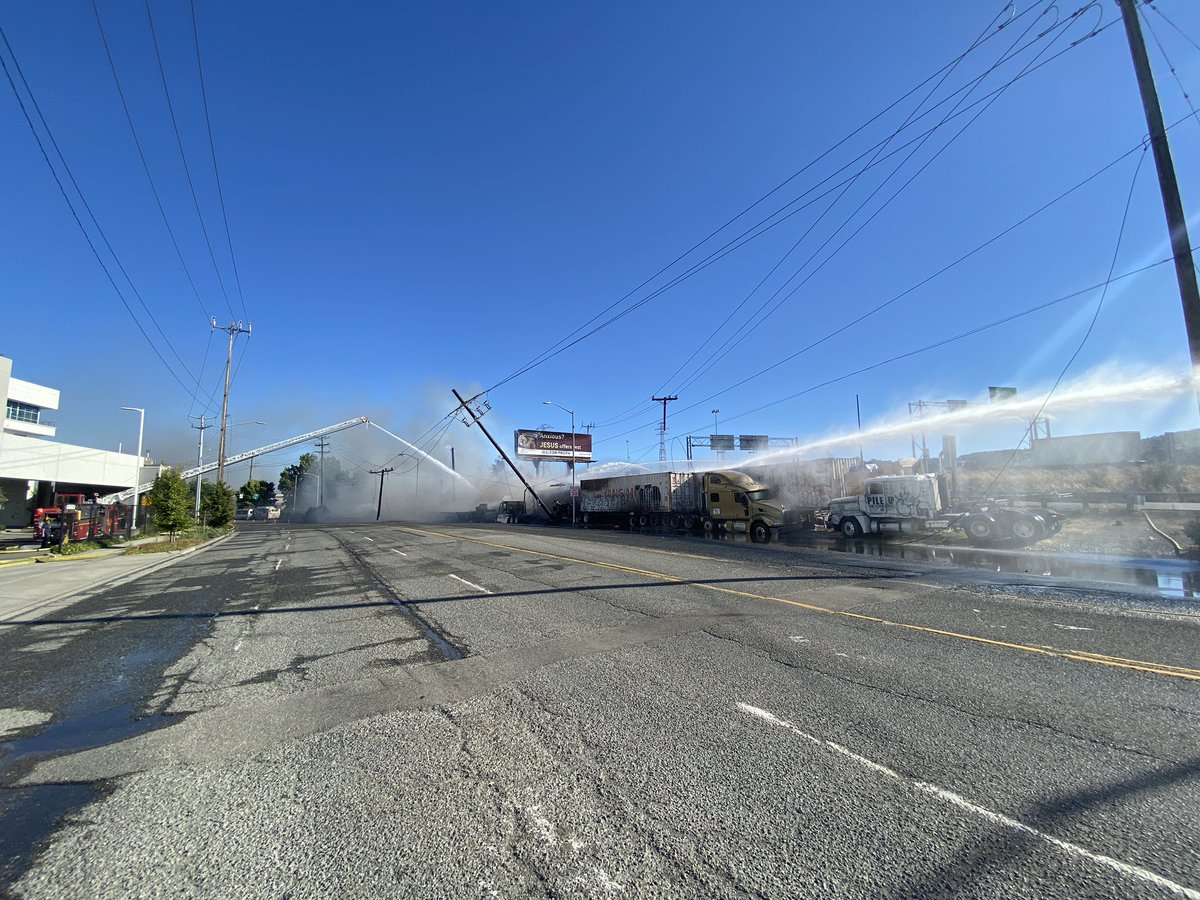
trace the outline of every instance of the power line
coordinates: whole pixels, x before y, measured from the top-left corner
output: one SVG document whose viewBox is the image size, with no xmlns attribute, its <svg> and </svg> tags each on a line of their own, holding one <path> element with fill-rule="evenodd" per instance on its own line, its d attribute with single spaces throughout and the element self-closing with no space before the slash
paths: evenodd
<svg viewBox="0 0 1200 900">
<path fill-rule="evenodd" d="M 1139 9 L 1139 15 L 1149 31 L 1178 87 L 1194 117 L 1197 116 L 1197 109 L 1193 104 L 1191 98 L 1178 73 L 1167 54 L 1165 48 L 1154 29 L 1148 17 Z M 1197 118 L 1198 123 L 1200 123 L 1200 118 Z"/>
<path fill-rule="evenodd" d="M 190 4 L 196 60 L 203 109 L 214 175 L 231 264 L 240 303 L 245 317 L 249 320 L 235 255 L 233 247 L 213 136 L 201 57 L 195 6 L 195 0 L 191 0 Z"/>
<path fill-rule="evenodd" d="M 873 166 L 890 143 L 907 129 L 917 116 L 920 111 L 958 67 L 959 63 L 976 48 L 994 27 L 998 18 L 1004 14 L 1002 10 L 975 39 L 967 50 L 954 64 L 946 68 L 937 81 L 897 127 L 872 149 L 873 153 L 867 163 L 849 179 L 844 181 L 840 191 L 804 232 L 733 310 L 720 322 L 680 366 L 665 379 L 659 390 L 664 390 L 679 373 L 718 335 L 722 333 L 725 328 L 758 291 L 783 265 L 824 218 L 853 187 Z M 907 162 L 945 121 L 956 110 L 957 104 L 917 145 L 909 155 L 897 165 L 896 169 L 884 179 L 883 185 Z M 1000 64 L 996 62 L 984 74 L 973 81 L 973 85 L 977 85 Z M 782 287 L 765 302 L 769 302 L 784 288 Z M 682 390 L 687 383 L 676 386 L 675 391 Z M 959 104 L 969 96 L 969 92 L 960 99 Z M 730 343 L 728 338 L 718 352 Z M 812 259 L 811 255 L 805 266 Z M 1005 58 L 1002 53 L 1001 62 Z"/>
<path fill-rule="evenodd" d="M 23 116 L 60 191 L 76 223 L 118 297 L 138 329 L 162 364 L 183 389 L 195 399 L 199 384 L 159 325 L 124 268 L 93 213 L 53 135 L 15 55 L 4 29 L 0 25 L 0 36 L 33 106 L 69 180 L 116 265 L 167 345 L 187 374 L 195 383 L 195 388 L 189 388 L 167 361 L 146 331 L 121 290 L 87 230 L 54 165 L 21 95 L 3 54 L 0 54 L 0 62 Z"/>
<path fill-rule="evenodd" d="M 167 216 L 159 191 L 150 171 L 146 157 L 135 127 L 123 88 L 120 81 L 96 0 L 91 0 L 97 25 L 127 124 L 129 129 L 140 161 L 171 242 L 196 301 L 207 319 L 207 313 L 192 275 L 183 255 L 176 236 Z"/>
<path fill-rule="evenodd" d="M 568 343 L 570 339 L 624 302 L 735 222 L 876 121 L 944 72 L 955 66 L 976 47 L 974 46 L 965 53 L 960 55 L 912 88 L 774 187 L 629 292 L 610 304 L 582 325 L 514 372 L 497 382 L 484 392 L 494 390 L 562 352 L 594 333 L 595 329 Z M 981 46 L 1001 31 L 1007 25 L 1001 25 L 994 33 L 977 46 Z M 1011 19 L 1008 25 L 1030 13 L 1028 9 Z"/>
<path fill-rule="evenodd" d="M 222 278 L 202 212 L 188 163 L 172 102 L 153 19 L 150 0 L 145 0 L 145 7 L 151 36 L 169 114 L 186 178 L 207 250 L 221 291 L 230 313 L 231 319 L 236 317 Z"/>
<path fill-rule="evenodd" d="M 792 201 L 781 209 L 770 215 L 765 219 L 760 221 L 759 225 L 753 226 L 737 238 L 726 244 L 724 248 L 711 254 L 702 264 L 698 264 L 683 275 L 677 277 L 670 283 L 653 291 L 650 295 L 640 300 L 623 310 L 614 314 L 607 320 L 587 331 L 583 330 L 599 319 L 601 315 L 614 309 L 652 281 L 658 276 L 669 269 L 696 249 L 742 216 L 746 212 L 758 205 L 762 200 L 771 195 L 804 171 L 817 161 L 827 155 L 831 151 L 827 151 L 786 180 L 759 200 L 752 204 L 720 228 L 715 231 L 708 237 L 698 243 L 690 250 L 684 253 L 673 262 L 661 270 L 641 285 L 611 304 L 583 325 L 523 366 L 499 381 L 486 390 L 493 390 L 520 376 L 590 337 L 624 317 L 630 314 L 683 280 L 701 270 L 733 250 L 737 249 L 749 241 L 744 241 L 736 246 L 731 246 L 743 237 L 766 223 L 796 201 Z M 1064 54 L 1085 41 L 1097 36 L 1110 27 L 1112 23 L 1101 28 L 1095 29 L 1083 37 L 1075 41 L 1068 47 L 1041 63 L 1028 69 L 1014 81 L 1027 76 L 1049 64 Z M 974 107 L 987 101 L 998 93 L 1006 89 L 1009 85 L 1005 85 L 990 94 L 983 97 L 963 110 L 959 114 L 964 114 Z M 775 222 L 750 238 L 751 240 L 780 223 Z M 845 139 L 837 144 L 835 148 L 843 143 L 851 136 L 861 130 L 862 126 Z M 1069 17 L 1069 21 L 1073 20 L 1078 17 L 1081 10 Z M 918 89 L 915 88 L 904 96 L 908 97 Z M 962 89 L 951 94 L 947 100 L 959 93 Z M 922 84 L 928 83 L 930 79 L 926 79 Z M 1023 13 L 1016 17 L 1018 19 L 1026 13 Z M 895 107 L 895 103 L 887 108 Z M 864 153 L 860 158 L 868 154 Z M 931 109 L 926 113 L 934 111 Z M 792 213 L 784 218 L 790 217 Z"/>
<path fill-rule="evenodd" d="M 856 228 L 853 232 L 787 293 L 778 298 L 770 308 L 758 315 L 758 322 L 753 324 L 753 318 L 746 323 L 741 334 L 733 336 L 726 341 L 726 348 L 698 370 L 676 389 L 680 392 L 692 384 L 715 366 L 806 284 L 830 261 L 856 237 L 975 123 L 1002 95 L 1003 91 L 1012 86 L 1016 79 L 1012 79 L 997 93 L 993 94 L 986 104 L 979 110 L 941 147 L 924 163 L 895 191 Z M 905 164 L 912 158 L 928 138 L 918 145 L 844 221 L 838 231 L 852 220 Z M 836 237 L 836 231 L 805 261 L 805 267 Z M 1023 68 L 1022 73 L 1035 63 L 1054 44 L 1053 39 Z M 775 297 L 786 287 L 786 283 L 777 291 Z M 939 125 L 949 120 L 947 115 Z M 1059 36 L 1065 34 L 1066 24 Z M 1036 25 L 1036 19 L 1030 26 Z M 1045 32 L 1039 38 L 1049 33 Z"/>
</svg>

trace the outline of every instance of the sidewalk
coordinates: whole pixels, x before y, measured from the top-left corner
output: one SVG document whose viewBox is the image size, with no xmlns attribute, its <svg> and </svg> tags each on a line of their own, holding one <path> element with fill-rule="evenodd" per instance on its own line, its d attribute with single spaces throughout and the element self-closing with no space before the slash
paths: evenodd
<svg viewBox="0 0 1200 900">
<path fill-rule="evenodd" d="M 5 622 L 38 618 L 104 589 L 133 580 L 228 539 L 232 535 L 226 535 L 189 549 L 176 552 L 127 556 L 121 555 L 125 547 L 94 551 L 73 556 L 57 557 L 47 562 L 38 562 L 34 559 L 15 561 L 0 567 L 0 628 Z"/>
</svg>

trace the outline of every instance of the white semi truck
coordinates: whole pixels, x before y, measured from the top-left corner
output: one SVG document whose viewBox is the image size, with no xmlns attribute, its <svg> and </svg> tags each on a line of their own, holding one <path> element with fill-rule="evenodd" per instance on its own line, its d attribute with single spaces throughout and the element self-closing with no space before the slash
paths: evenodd
<svg viewBox="0 0 1200 900">
<path fill-rule="evenodd" d="M 839 530 L 845 537 L 858 537 L 865 534 L 914 533 L 958 528 L 978 541 L 1035 541 L 1057 533 L 1062 527 L 1061 517 L 1051 510 L 1019 508 L 992 500 L 973 504 L 965 509 L 948 509 L 944 501 L 945 493 L 937 476 L 930 475 L 876 476 L 865 481 L 862 494 L 832 500 L 826 518 L 827 528 Z"/>
</svg>

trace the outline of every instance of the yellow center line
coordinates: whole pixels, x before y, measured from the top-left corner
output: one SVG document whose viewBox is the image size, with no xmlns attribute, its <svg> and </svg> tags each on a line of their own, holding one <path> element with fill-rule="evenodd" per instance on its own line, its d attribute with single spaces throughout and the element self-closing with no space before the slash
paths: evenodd
<svg viewBox="0 0 1200 900">
<path fill-rule="evenodd" d="M 670 583 L 683 584 L 708 591 L 760 601 L 772 602 L 839 617 L 1035 654 L 1195 681 L 1200 681 L 1200 670 L 1162 663 L 1134 660 L 1085 651 L 1002 641 L 975 635 L 845 611 L 801 601 L 733 589 L 700 582 L 687 578 L 635 567 L 578 558 L 496 542 L 446 533 L 409 528 L 401 528 L 411 533 L 460 541 L 556 560 L 623 572 Z"/>
</svg>

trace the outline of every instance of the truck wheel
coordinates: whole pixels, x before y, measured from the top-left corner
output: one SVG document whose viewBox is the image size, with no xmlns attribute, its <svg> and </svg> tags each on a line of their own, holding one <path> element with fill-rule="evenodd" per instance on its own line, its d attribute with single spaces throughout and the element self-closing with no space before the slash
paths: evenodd
<svg viewBox="0 0 1200 900">
<path fill-rule="evenodd" d="M 1022 541 L 1030 541 L 1037 540 L 1044 536 L 1045 529 L 1035 517 L 1018 516 L 1013 519 L 1011 526 L 1014 537 Z"/>
<path fill-rule="evenodd" d="M 706 534 L 711 534 L 717 530 L 717 525 L 712 519 L 706 518 L 703 522 L 703 528 Z"/>
<path fill-rule="evenodd" d="M 861 525 L 855 517 L 847 517 L 842 519 L 839 525 L 840 530 L 844 536 L 852 538 L 861 537 L 863 533 Z"/>
<path fill-rule="evenodd" d="M 683 527 L 688 530 L 692 530 L 696 528 L 697 521 L 695 515 L 688 515 L 684 517 L 683 523 Z"/>
<path fill-rule="evenodd" d="M 680 528 L 681 524 L 681 517 L 678 515 L 671 515 L 668 521 L 669 527 L 676 530 Z"/>
<path fill-rule="evenodd" d="M 761 522 L 755 522 L 751 525 L 750 534 L 752 542 L 759 543 L 768 543 L 770 539 L 770 530 L 768 526 Z"/>
<path fill-rule="evenodd" d="M 995 524 L 989 517 L 978 515 L 968 518 L 963 527 L 967 534 L 971 537 L 980 540 L 988 540 L 994 537 L 996 532 Z"/>
<path fill-rule="evenodd" d="M 641 527 L 646 527 L 649 523 L 649 517 L 644 514 L 639 517 L 638 522 Z"/>
</svg>

